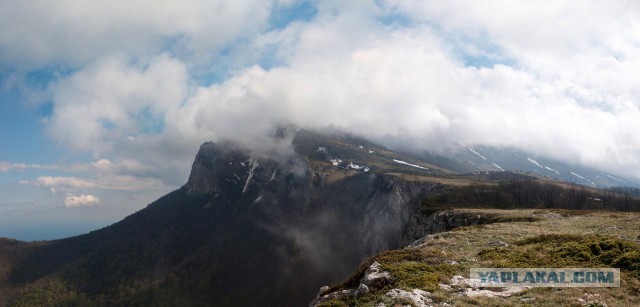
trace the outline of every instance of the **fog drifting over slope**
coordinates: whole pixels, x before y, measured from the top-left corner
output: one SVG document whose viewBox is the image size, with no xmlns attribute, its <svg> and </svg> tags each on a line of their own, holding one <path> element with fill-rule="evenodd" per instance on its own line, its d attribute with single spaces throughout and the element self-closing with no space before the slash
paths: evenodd
<svg viewBox="0 0 640 307">
<path fill-rule="evenodd" d="M 45 122 L 50 136 L 71 150 L 109 161 L 109 168 L 89 172 L 94 182 L 117 176 L 131 178 L 159 178 L 167 187 L 183 184 L 198 146 L 207 140 L 238 139 L 253 145 L 272 131 L 275 123 L 290 123 L 305 128 L 333 127 L 388 144 L 402 144 L 418 149 L 440 150 L 456 143 L 518 147 L 542 156 L 599 168 L 622 175 L 640 177 L 640 72 L 640 7 L 633 1 L 600 2 L 544 1 L 513 4 L 508 7 L 496 1 L 433 1 L 389 0 L 384 1 L 331 1 L 303 2 L 308 6 L 318 5 L 311 19 L 294 20 L 283 27 L 273 27 L 272 15 L 301 4 L 295 1 L 276 1 L 258 6 L 250 1 L 216 2 L 218 6 L 206 6 L 198 1 L 182 1 L 182 10 L 164 10 L 158 15 L 141 8 L 154 6 L 155 2 L 135 1 L 140 14 L 130 14 L 125 10 L 106 10 L 107 17 L 94 20 L 74 15 L 100 10 L 100 4 L 82 6 L 78 14 L 60 4 L 54 6 L 62 21 L 38 19 L 38 26 L 55 32 L 76 31 L 70 25 L 81 22 L 89 34 L 77 36 L 73 44 L 56 44 L 49 50 L 31 50 L 36 41 L 45 39 L 47 33 L 22 37 L 1 31 L 0 42 L 2 63 L 15 62 L 15 75 L 5 85 L 30 90 L 21 77 L 28 71 L 53 64 L 72 67 L 36 95 L 52 102 L 52 112 Z M 21 15 L 36 16 L 43 2 L 20 3 Z M 119 28 L 108 20 L 117 20 L 137 30 L 136 37 L 119 35 Z M 237 18 L 221 18 L 215 25 L 205 22 L 233 12 Z M 0 24 L 17 22 L 7 15 Z"/>
</svg>

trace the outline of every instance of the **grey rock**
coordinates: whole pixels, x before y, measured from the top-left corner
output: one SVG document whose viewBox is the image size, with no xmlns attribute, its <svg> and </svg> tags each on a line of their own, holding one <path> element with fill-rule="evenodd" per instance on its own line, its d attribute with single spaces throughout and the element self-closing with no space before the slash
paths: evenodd
<svg viewBox="0 0 640 307">
<path fill-rule="evenodd" d="M 377 262 L 374 262 L 365 272 L 364 276 L 361 280 L 361 284 L 373 289 L 378 289 L 383 287 L 388 284 L 392 281 L 392 277 L 390 273 L 386 271 L 382 271 L 381 265 Z"/>
<path fill-rule="evenodd" d="M 318 296 L 319 296 L 323 293 L 329 290 L 329 286 L 325 286 L 321 287 L 317 295 Z"/>
<path fill-rule="evenodd" d="M 363 295 L 369 292 L 370 291 L 368 286 L 362 283 L 361 282 L 355 292 L 355 296 L 358 297 Z"/>
<path fill-rule="evenodd" d="M 399 289 L 392 289 L 384 295 L 394 300 L 403 302 L 407 301 L 411 302 L 413 306 L 422 307 L 433 306 L 429 303 L 432 303 L 432 299 L 428 297 L 431 295 L 429 292 L 418 289 L 413 289 L 411 292 Z"/>
</svg>

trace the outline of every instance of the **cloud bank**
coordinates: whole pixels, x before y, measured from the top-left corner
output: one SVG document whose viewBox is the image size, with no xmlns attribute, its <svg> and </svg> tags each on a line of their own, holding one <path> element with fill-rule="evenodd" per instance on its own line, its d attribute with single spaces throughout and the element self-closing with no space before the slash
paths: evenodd
<svg viewBox="0 0 640 307">
<path fill-rule="evenodd" d="M 623 175 L 640 177 L 640 93 L 640 36 L 640 7 L 635 2 L 563 1 L 539 1 L 506 5 L 497 1 L 416 1 L 412 0 L 299 2 L 293 1 L 170 1 L 165 5 L 142 1 L 85 2 L 72 5 L 43 1 L 5 1 L 0 7 L 0 60 L 20 77 L 20 72 L 47 67 L 70 67 L 48 84 L 46 92 L 53 111 L 45 118 L 48 134 L 72 151 L 90 154 L 97 162 L 84 170 L 97 178 L 106 169 L 119 178 L 159 178 L 167 187 L 183 184 L 196 149 L 204 141 L 230 138 L 256 144 L 277 123 L 290 123 L 308 128 L 335 127 L 386 143 L 393 142 L 422 150 L 438 150 L 454 144 L 512 146 L 543 156 L 592 166 Z M 294 19 L 281 28 L 270 25 L 270 17 L 295 3 L 315 6 L 316 13 L 311 19 Z M 16 18 L 36 21 L 34 30 L 22 29 Z"/>
</svg>

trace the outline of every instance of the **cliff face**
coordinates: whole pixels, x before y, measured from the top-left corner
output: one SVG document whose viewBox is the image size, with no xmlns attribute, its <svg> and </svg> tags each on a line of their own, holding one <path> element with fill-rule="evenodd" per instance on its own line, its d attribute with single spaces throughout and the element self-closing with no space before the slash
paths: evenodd
<svg viewBox="0 0 640 307">
<path fill-rule="evenodd" d="M 357 207 L 360 212 L 359 217 L 355 215 L 354 219 L 358 224 L 358 237 L 361 242 L 366 245 L 366 253 L 370 255 L 401 246 L 403 233 L 406 229 L 406 225 L 416 213 L 420 205 L 420 200 L 437 188 L 437 185 L 419 184 L 402 180 L 396 177 L 378 174 L 372 174 L 364 197 L 358 197 Z"/>
<path fill-rule="evenodd" d="M 284 162 L 253 155 L 229 144 L 205 143 L 195 159 L 190 179 L 183 189 L 192 197 L 206 198 L 208 205 L 226 208 L 232 212 L 242 212 L 243 217 L 254 227 L 274 237 L 267 244 L 277 245 L 275 259 L 282 264 L 282 273 L 274 278 L 289 285 L 287 290 L 307 298 L 312 297 L 320 285 L 334 282 L 347 275 L 362 259 L 385 250 L 401 247 L 407 232 L 411 233 L 420 232 L 408 226 L 419 208 L 421 199 L 438 190 L 440 185 L 410 182 L 397 177 L 374 172 L 352 172 L 337 180 L 328 180 L 326 172 L 318 172 L 306 157 L 298 155 Z M 286 297 L 285 301 L 298 303 L 293 297 Z M 423 227 L 417 223 L 414 227 Z"/>
<path fill-rule="evenodd" d="M 493 222 L 493 216 L 471 212 L 458 211 L 452 210 L 444 210 L 427 215 L 419 214 L 414 214 L 406 225 L 401 241 L 401 246 L 406 246 L 427 235 L 448 231 L 458 227 L 479 225 Z"/>
<path fill-rule="evenodd" d="M 507 219 L 494 214 L 488 214 L 483 212 L 458 210 L 445 210 L 426 215 L 420 214 L 415 206 L 405 206 L 416 200 L 412 199 L 403 206 L 401 201 L 397 202 L 398 206 L 390 206 L 398 208 L 414 208 L 407 219 L 398 219 L 397 223 L 404 225 L 403 231 L 391 231 L 395 238 L 402 237 L 399 245 L 393 244 L 384 246 L 379 252 L 408 247 L 413 248 L 423 246 L 433 238 L 441 236 L 447 231 L 464 226 L 470 226 L 491 223 Z M 349 285 L 354 288 L 346 287 L 344 283 L 342 287 L 331 289 L 326 286 L 321 288 L 317 296 L 308 306 L 315 307 L 333 300 L 344 301 L 353 300 L 366 295 L 370 292 L 379 291 L 386 286 L 393 284 L 398 280 L 388 272 L 381 271 L 381 266 L 375 259 L 368 259 L 371 266 L 363 272 L 360 280 Z M 398 301 L 409 302 L 416 306 L 429 306 L 432 301 L 429 297 L 431 293 L 415 288 L 412 293 L 401 289 L 392 289 L 386 293 L 387 301 L 394 299 Z M 402 188 L 396 190 L 396 196 L 410 196 L 404 193 L 412 184 L 401 183 Z M 439 186 L 429 186 L 427 194 L 439 192 Z M 389 183 L 389 189 L 400 188 L 396 183 Z M 387 215 L 374 215 L 370 217 L 384 219 Z M 388 241 L 371 239 L 375 241 L 388 243 Z M 500 241 L 496 241 L 497 244 L 505 244 Z M 424 192 L 417 194 L 424 197 Z M 403 214 L 407 209 L 400 209 Z M 394 199 L 392 198 L 389 203 L 394 203 Z"/>
<path fill-rule="evenodd" d="M 237 208 L 250 207 L 256 211 L 267 210 L 273 215 L 285 211 L 296 216 L 298 220 L 291 227 L 312 237 L 317 231 L 323 238 L 328 233 L 334 233 L 337 228 L 341 233 L 335 236 L 351 236 L 359 251 L 360 256 L 374 254 L 387 249 L 396 248 L 404 244 L 405 238 L 435 230 L 425 229 L 425 221 L 416 219 L 416 212 L 419 208 L 421 200 L 428 195 L 439 191 L 440 185 L 410 182 L 397 177 L 373 172 L 364 172 L 329 183 L 322 174 L 314 172 L 309 164 L 300 156 L 295 157 L 286 165 L 264 157 L 255 157 L 231 144 L 218 144 L 209 142 L 203 144 L 194 161 L 190 178 L 184 188 L 189 195 L 210 197 L 217 206 L 225 206 L 221 203 Z M 280 220 L 284 224 L 290 224 L 294 221 Z M 281 220 L 294 216 L 279 216 Z M 307 170 L 301 175 L 299 169 Z"/>
<path fill-rule="evenodd" d="M 202 145 L 194 161 L 188 182 L 183 187 L 189 196 L 210 198 L 212 203 L 218 206 L 231 206 L 236 208 L 255 207 L 262 207 L 262 204 L 277 204 L 282 202 L 300 204 L 308 203 L 309 173 L 299 169 L 307 169 L 298 156 L 291 157 L 283 161 L 277 161 L 267 156 L 257 155 L 232 143 L 225 143 L 221 144 L 209 142 Z"/>
</svg>

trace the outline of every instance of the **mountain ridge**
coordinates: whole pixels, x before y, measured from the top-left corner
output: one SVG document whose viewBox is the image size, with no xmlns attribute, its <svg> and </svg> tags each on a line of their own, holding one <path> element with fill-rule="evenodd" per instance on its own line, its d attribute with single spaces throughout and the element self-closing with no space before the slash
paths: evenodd
<svg viewBox="0 0 640 307">
<path fill-rule="evenodd" d="M 322 282 L 341 278 L 364 257 L 386 249 L 399 247 L 402 229 L 428 189 L 437 185 L 416 184 L 374 171 L 333 165 L 329 161 L 297 155 L 283 161 L 260 157 L 236 144 L 226 143 L 204 143 L 196 157 L 189 180 L 184 186 L 115 224 L 77 237 L 28 245 L 20 258 L 11 269 L 8 279 L 14 287 L 15 296 L 9 300 L 17 305 L 22 302 L 38 305 L 38 299 L 56 297 L 60 305 L 87 304 L 128 304 L 168 301 L 182 304 L 205 305 L 208 300 L 215 300 L 221 305 L 282 305 L 307 303 Z M 378 158 L 375 167 L 413 168 Z M 298 150 L 314 140 L 311 136 L 297 135 Z M 332 150 L 339 149 L 333 144 L 324 144 Z M 350 155 L 344 155 L 343 159 L 351 161 Z M 53 294 L 48 288 L 61 290 Z M 291 284 L 299 285 L 292 290 Z"/>
<path fill-rule="evenodd" d="M 0 241 L 1 256 L 9 260 L 0 281 L 3 303 L 21 306 L 57 305 L 65 306 L 170 304 L 184 306 L 206 306 L 214 303 L 220 306 L 253 305 L 273 306 L 306 305 L 322 285 L 341 280 L 365 258 L 387 250 L 400 248 L 432 231 L 430 215 L 444 208 L 460 205 L 471 206 L 530 206 L 568 204 L 588 208 L 599 208 L 605 204 L 622 208 L 634 208 L 635 200 L 624 201 L 597 191 L 540 180 L 530 176 L 505 172 L 458 174 L 438 165 L 350 136 L 331 136 L 299 129 L 283 129 L 276 134 L 279 139 L 291 139 L 295 152 L 258 153 L 234 142 L 203 143 L 195 158 L 189 180 L 180 188 L 160 198 L 143 209 L 112 225 L 83 235 L 54 241 L 30 243 L 11 241 Z"/>
<path fill-rule="evenodd" d="M 444 167 L 448 167 L 454 171 L 460 173 L 468 172 L 507 171 L 527 173 L 533 175 L 596 188 L 608 188 L 620 186 L 626 186 L 640 188 L 640 180 L 617 175 L 591 167 L 578 165 L 544 157 L 514 148 L 504 147 L 505 148 L 482 145 L 475 146 L 458 146 L 448 151 L 446 155 L 427 152 L 423 152 L 421 157 L 430 162 Z"/>
</svg>

